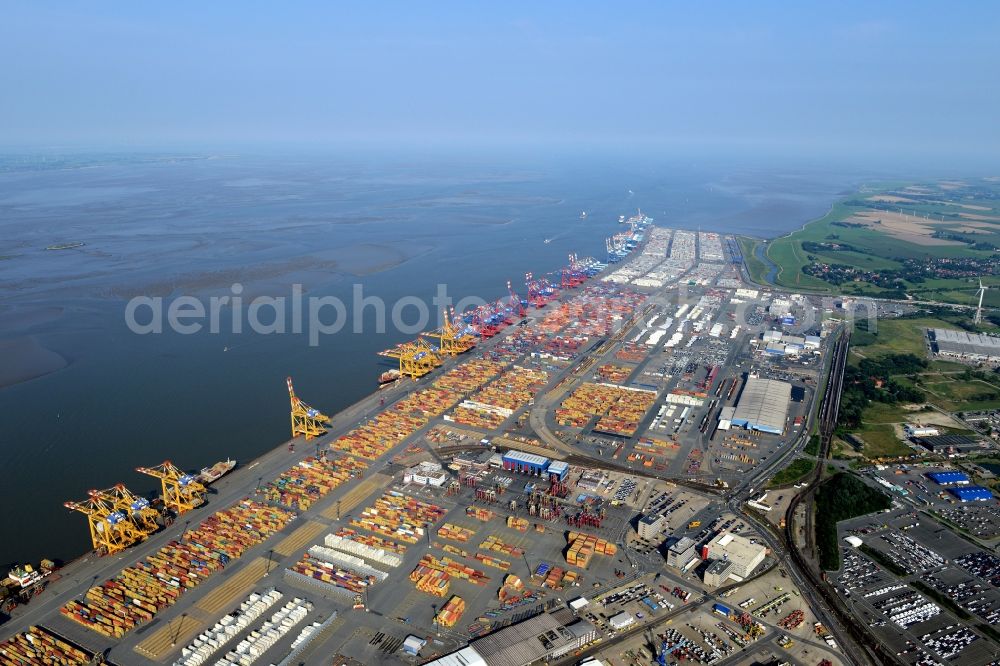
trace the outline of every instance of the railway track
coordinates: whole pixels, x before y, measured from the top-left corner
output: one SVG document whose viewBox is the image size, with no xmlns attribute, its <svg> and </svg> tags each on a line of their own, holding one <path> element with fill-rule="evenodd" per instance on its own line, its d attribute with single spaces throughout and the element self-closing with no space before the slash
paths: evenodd
<svg viewBox="0 0 1000 666">
<path fill-rule="evenodd" d="M 785 547 L 797 569 L 813 589 L 822 599 L 830 613 L 840 624 L 841 634 L 845 634 L 853 645 L 846 644 L 844 635 L 837 636 L 850 659 L 857 660 L 864 658 L 875 663 L 899 665 L 903 663 L 882 648 L 877 638 L 844 607 L 831 586 L 827 585 L 819 572 L 796 545 L 794 531 L 794 517 L 798 507 L 804 501 L 810 501 L 821 484 L 824 462 L 829 456 L 838 416 L 850 340 L 850 330 L 846 329 L 840 336 L 834 349 L 828 381 L 818 415 L 820 446 L 817 465 L 808 478 L 806 487 L 793 497 L 786 511 L 783 536 Z"/>
</svg>

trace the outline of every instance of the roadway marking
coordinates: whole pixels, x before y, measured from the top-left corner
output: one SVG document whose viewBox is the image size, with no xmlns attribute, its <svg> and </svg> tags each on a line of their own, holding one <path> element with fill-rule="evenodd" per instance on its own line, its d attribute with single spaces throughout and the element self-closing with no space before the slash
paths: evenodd
<svg viewBox="0 0 1000 666">
<path fill-rule="evenodd" d="M 284 538 L 278 545 L 274 547 L 273 552 L 282 556 L 288 556 L 303 548 L 322 532 L 326 530 L 327 526 L 322 523 L 314 521 L 309 521 Z"/>
<path fill-rule="evenodd" d="M 341 516 L 345 515 L 356 507 L 373 492 L 380 488 L 385 488 L 393 477 L 380 472 L 373 475 L 357 484 L 337 502 L 321 512 L 320 515 L 331 520 L 338 518 L 338 505 Z"/>
<path fill-rule="evenodd" d="M 153 633 L 135 646 L 134 650 L 141 655 L 159 662 L 179 645 L 184 645 L 204 628 L 204 621 L 186 614 L 175 618 Z"/>
<path fill-rule="evenodd" d="M 194 607 L 211 615 L 217 614 L 234 604 L 237 598 L 248 593 L 250 588 L 268 572 L 268 559 L 263 557 L 259 557 L 250 562 L 239 571 L 235 573 L 202 598 Z M 272 570 L 275 566 L 272 562 L 271 566 Z"/>
</svg>

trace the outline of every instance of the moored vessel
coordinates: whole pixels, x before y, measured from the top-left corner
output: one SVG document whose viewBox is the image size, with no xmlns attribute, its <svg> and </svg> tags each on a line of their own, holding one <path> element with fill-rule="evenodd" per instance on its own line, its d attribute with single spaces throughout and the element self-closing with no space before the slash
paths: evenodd
<svg viewBox="0 0 1000 666">
<path fill-rule="evenodd" d="M 225 461 L 221 461 L 210 467 L 203 468 L 198 475 L 198 480 L 204 484 L 210 484 L 217 480 L 234 469 L 237 463 L 235 460 L 228 459 Z"/>
<path fill-rule="evenodd" d="M 401 378 L 401 374 L 399 370 L 395 369 L 391 369 L 382 373 L 379 377 L 378 384 L 379 382 L 379 388 L 384 388 L 393 384 Z"/>
</svg>

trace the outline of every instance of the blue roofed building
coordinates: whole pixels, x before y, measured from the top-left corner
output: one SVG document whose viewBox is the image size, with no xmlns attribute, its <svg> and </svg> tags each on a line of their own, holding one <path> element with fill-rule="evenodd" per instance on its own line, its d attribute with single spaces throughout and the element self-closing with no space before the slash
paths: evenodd
<svg viewBox="0 0 1000 666">
<path fill-rule="evenodd" d="M 943 471 L 939 472 L 929 472 L 926 476 L 939 485 L 946 486 L 968 485 L 970 481 L 967 475 L 961 472 L 955 471 Z"/>
<path fill-rule="evenodd" d="M 962 486 L 949 488 L 949 492 L 951 493 L 962 502 L 977 501 L 987 501 L 993 499 L 992 493 L 986 488 L 978 486 Z"/>
<path fill-rule="evenodd" d="M 549 459 L 535 454 L 514 450 L 510 450 L 502 455 L 503 468 L 507 470 L 538 475 L 544 474 L 548 468 L 550 463 Z"/>
</svg>

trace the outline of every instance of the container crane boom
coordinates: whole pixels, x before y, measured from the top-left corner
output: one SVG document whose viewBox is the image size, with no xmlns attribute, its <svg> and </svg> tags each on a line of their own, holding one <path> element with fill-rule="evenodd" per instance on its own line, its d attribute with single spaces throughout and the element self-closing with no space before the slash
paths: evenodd
<svg viewBox="0 0 1000 666">
<path fill-rule="evenodd" d="M 146 535 L 136 529 L 125 514 L 115 510 L 108 504 L 94 496 L 80 502 L 67 501 L 63 504 L 66 508 L 79 512 L 87 516 L 90 533 L 94 550 L 101 554 L 115 554 L 144 539 Z"/>
<path fill-rule="evenodd" d="M 111 488 L 104 490 L 92 490 L 87 493 L 90 497 L 102 500 L 127 516 L 138 530 L 142 532 L 147 536 L 156 532 L 159 528 L 158 520 L 160 516 L 159 512 L 151 506 L 148 500 L 133 493 L 120 482 Z"/>
<path fill-rule="evenodd" d="M 417 340 L 401 344 L 391 349 L 380 352 L 380 355 L 398 360 L 400 374 L 407 377 L 418 378 L 429 373 L 435 368 L 441 365 L 442 361 L 436 350 L 419 337 Z"/>
<path fill-rule="evenodd" d="M 423 337 L 439 340 L 438 349 L 444 355 L 456 356 L 470 350 L 474 345 L 474 338 L 464 330 L 455 326 L 449 318 L 447 311 L 443 311 L 442 315 L 443 325 L 434 331 L 421 333 Z"/>
<path fill-rule="evenodd" d="M 303 436 L 308 440 L 326 433 L 326 426 L 330 425 L 331 419 L 320 411 L 313 408 L 296 396 L 292 382 L 292 377 L 286 379 L 291 405 L 291 423 L 292 437 Z"/>
<path fill-rule="evenodd" d="M 135 471 L 160 479 L 164 504 L 178 514 L 194 509 L 204 503 L 206 488 L 191 475 L 184 472 L 175 466 L 169 461 L 165 461 L 159 465 L 150 468 L 144 467 L 138 467 Z"/>
</svg>

